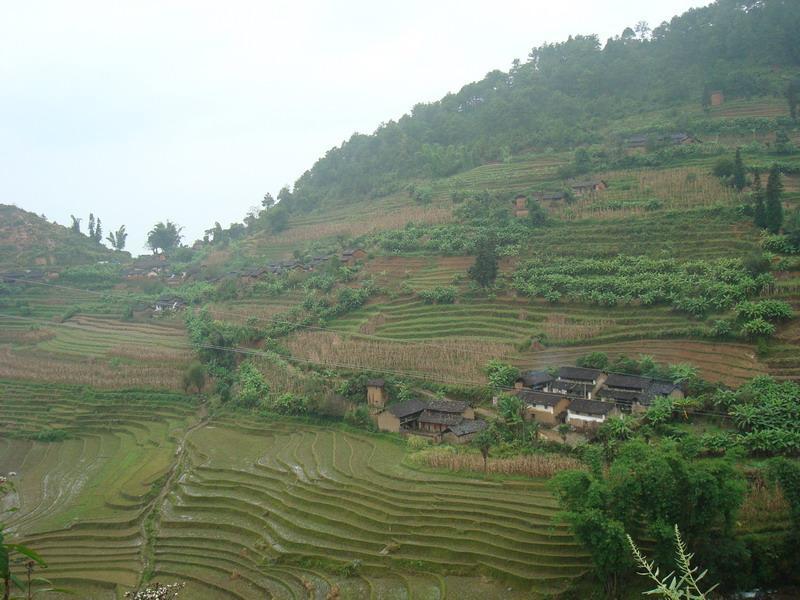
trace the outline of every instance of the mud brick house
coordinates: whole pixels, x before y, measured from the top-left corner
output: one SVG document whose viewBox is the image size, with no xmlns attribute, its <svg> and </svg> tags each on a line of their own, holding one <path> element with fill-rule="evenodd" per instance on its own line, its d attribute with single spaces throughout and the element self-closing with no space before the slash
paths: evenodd
<svg viewBox="0 0 800 600">
<path fill-rule="evenodd" d="M 620 411 L 614 403 L 583 399 L 572 400 L 567 410 L 566 422 L 576 429 L 583 431 L 599 427 L 608 418 L 621 415 Z"/>
<path fill-rule="evenodd" d="M 514 387 L 518 390 L 525 388 L 536 391 L 542 391 L 555 379 L 546 371 L 530 371 L 523 373 L 515 380 Z"/>
<path fill-rule="evenodd" d="M 514 213 L 515 217 L 519 218 L 523 218 L 528 216 L 529 212 L 528 207 L 528 199 L 526 195 L 522 194 L 518 194 L 514 199 Z"/>
<path fill-rule="evenodd" d="M 449 427 L 442 435 L 442 441 L 453 444 L 461 444 L 468 443 L 479 433 L 488 427 L 488 422 L 479 419 L 477 420 L 464 420 L 460 423 Z"/>
<path fill-rule="evenodd" d="M 367 402 L 371 413 L 374 414 L 379 412 L 384 409 L 386 404 L 388 401 L 388 392 L 385 381 L 382 379 L 373 379 L 367 381 Z"/>
<path fill-rule="evenodd" d="M 724 95 L 722 91 L 717 90 L 711 92 L 710 97 L 711 106 L 713 107 L 720 106 L 724 104 Z"/>
<path fill-rule="evenodd" d="M 584 181 L 577 181 L 571 182 L 570 187 L 577 196 L 593 193 L 607 189 L 607 185 L 605 181 L 601 180 L 588 180 Z"/>
<path fill-rule="evenodd" d="M 392 405 L 372 416 L 381 431 L 400 432 L 411 432 L 432 437 L 438 441 L 442 440 L 442 435 L 449 429 L 466 421 L 474 421 L 474 409 L 464 401 L 436 400 L 424 401 L 415 399 Z"/>
<path fill-rule="evenodd" d="M 523 407 L 523 417 L 527 420 L 534 420 L 545 425 L 554 425 L 565 422 L 567 408 L 570 406 L 571 400 L 568 396 L 561 394 L 541 392 L 522 389 L 513 393 L 521 400 Z"/>
<path fill-rule="evenodd" d="M 536 198 L 543 201 L 559 201 L 564 199 L 565 195 L 563 191 L 557 191 L 555 192 L 541 192 L 536 195 Z"/>
<path fill-rule="evenodd" d="M 382 431 L 394 432 L 409 431 L 415 431 L 418 427 L 418 417 L 427 407 L 426 403 L 417 399 L 414 399 L 392 405 L 375 415 L 374 419 L 378 428 Z"/>
<path fill-rule="evenodd" d="M 543 390 L 547 392 L 558 393 L 591 400 L 595 389 L 602 384 L 606 376 L 604 372 L 597 369 L 584 368 L 580 367 L 560 367 L 555 379 Z"/>
</svg>

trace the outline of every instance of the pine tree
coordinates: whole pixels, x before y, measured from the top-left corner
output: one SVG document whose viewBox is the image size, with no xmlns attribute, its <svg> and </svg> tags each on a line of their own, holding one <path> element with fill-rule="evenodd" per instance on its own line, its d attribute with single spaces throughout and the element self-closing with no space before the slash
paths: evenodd
<svg viewBox="0 0 800 600">
<path fill-rule="evenodd" d="M 93 240 L 95 239 L 95 219 L 93 213 L 90 213 L 89 217 L 88 226 L 88 237 Z"/>
<path fill-rule="evenodd" d="M 783 223 L 783 209 L 781 197 L 783 186 L 781 180 L 781 176 L 780 169 L 776 163 L 771 167 L 766 188 L 766 199 L 765 203 L 766 221 L 766 228 L 773 233 L 778 233 Z"/>
<path fill-rule="evenodd" d="M 741 156 L 741 149 L 737 147 L 734 162 L 734 167 L 732 177 L 732 185 L 739 191 L 743 190 L 746 185 L 746 174 L 744 165 Z"/>
<path fill-rule="evenodd" d="M 102 240 L 102 230 L 101 221 L 99 216 L 96 221 L 95 229 L 93 238 L 92 239 L 99 244 Z"/>
<path fill-rule="evenodd" d="M 760 175 L 757 171 L 754 175 L 754 179 L 752 187 L 752 193 L 754 205 L 754 224 L 758 227 L 762 229 L 766 227 L 766 209 L 764 199 L 764 191 L 761 184 Z"/>
<path fill-rule="evenodd" d="M 478 244 L 475 262 L 468 270 L 468 275 L 482 287 L 486 287 L 492 284 L 496 279 L 498 268 L 497 264 L 498 260 L 496 252 L 496 243 L 493 238 L 489 237 L 481 240 Z"/>
</svg>

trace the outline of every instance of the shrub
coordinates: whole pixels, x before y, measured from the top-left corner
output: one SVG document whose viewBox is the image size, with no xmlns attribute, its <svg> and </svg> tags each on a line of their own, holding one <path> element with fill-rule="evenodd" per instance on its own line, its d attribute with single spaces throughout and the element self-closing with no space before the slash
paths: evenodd
<svg viewBox="0 0 800 600">
<path fill-rule="evenodd" d="M 252 362 L 247 361 L 242 363 L 239 367 L 237 373 L 237 385 L 236 404 L 246 408 L 253 408 L 264 402 L 267 398 L 269 393 L 269 387 L 262 374 L 255 366 Z"/>
<path fill-rule="evenodd" d="M 453 286 L 438 286 L 433 288 L 419 291 L 417 294 L 422 301 L 426 304 L 454 304 L 457 294 L 457 288 Z"/>
<path fill-rule="evenodd" d="M 583 356 L 577 359 L 576 364 L 579 367 L 591 368 L 604 370 L 609 366 L 609 359 L 607 353 L 596 351 Z"/>
<path fill-rule="evenodd" d="M 775 326 L 761 318 L 755 318 L 744 323 L 741 328 L 741 332 L 743 336 L 749 339 L 772 336 L 776 330 Z"/>
<path fill-rule="evenodd" d="M 279 414 L 288 415 L 303 415 L 308 413 L 309 405 L 308 399 L 303 396 L 290 393 L 284 393 L 269 403 L 269 409 Z"/>
</svg>

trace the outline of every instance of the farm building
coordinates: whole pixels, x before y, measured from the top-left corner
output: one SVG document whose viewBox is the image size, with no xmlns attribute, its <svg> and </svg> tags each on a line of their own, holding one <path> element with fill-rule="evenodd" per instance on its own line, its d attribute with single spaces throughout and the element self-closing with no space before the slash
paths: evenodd
<svg viewBox="0 0 800 600">
<path fill-rule="evenodd" d="M 585 399 L 574 399 L 570 404 L 567 410 L 566 422 L 573 427 L 580 430 L 585 430 L 597 427 L 610 417 L 619 416 L 620 412 L 614 403 Z"/>
<path fill-rule="evenodd" d="M 367 255 L 366 251 L 361 248 L 357 248 L 353 249 L 347 249 L 342 252 L 340 256 L 340 261 L 346 265 L 350 266 L 361 260 L 363 260 Z"/>
<path fill-rule="evenodd" d="M 449 428 L 466 421 L 474 420 L 474 409 L 466 403 L 461 401 L 439 400 L 422 401 L 414 399 L 390 406 L 374 415 L 374 419 L 379 429 L 383 431 L 398 432 L 413 432 L 431 436 L 441 441 L 441 435 Z"/>
<path fill-rule="evenodd" d="M 515 380 L 514 387 L 518 390 L 526 388 L 536 391 L 542 391 L 553 381 L 553 377 L 546 371 L 529 371 L 524 373 L 523 373 Z"/>
<path fill-rule="evenodd" d="M 367 382 L 367 402 L 371 413 L 376 413 L 383 410 L 388 400 L 388 392 L 384 379 L 373 379 L 368 381 Z"/>
<path fill-rule="evenodd" d="M 442 435 L 442 441 L 453 444 L 463 444 L 468 443 L 480 432 L 487 428 L 488 424 L 485 420 L 475 419 L 477 420 L 463 420 L 461 423 L 448 427 Z"/>
<path fill-rule="evenodd" d="M 526 420 L 533 420 L 546 425 L 554 425 L 563 422 L 567 408 L 569 407 L 571 400 L 568 396 L 562 394 L 539 392 L 527 390 L 519 390 L 514 393 L 523 402 L 523 415 Z"/>
<path fill-rule="evenodd" d="M 588 180 L 584 181 L 579 181 L 571 182 L 570 186 L 574 193 L 579 196 L 605 190 L 607 186 L 606 182 L 602 180 Z"/>
<path fill-rule="evenodd" d="M 593 369 L 578 367 L 561 367 L 558 372 L 556 378 L 543 391 L 570 395 L 591 400 L 594 391 L 597 386 L 602 384 L 606 377 L 605 373 L 597 369 Z"/>
<path fill-rule="evenodd" d="M 536 199 L 544 201 L 557 201 L 565 199 L 565 193 L 562 191 L 558 191 L 556 192 L 541 192 L 536 195 Z"/>
<path fill-rule="evenodd" d="M 638 148 L 645 148 L 647 145 L 649 139 L 647 135 L 635 135 L 625 139 L 625 145 L 629 148 L 633 149 Z"/>
<path fill-rule="evenodd" d="M 721 106 L 724 102 L 724 95 L 722 91 L 717 90 L 711 92 L 710 97 L 710 102 L 712 107 Z"/>
<path fill-rule="evenodd" d="M 522 194 L 518 194 L 514 199 L 514 213 L 515 217 L 520 218 L 527 217 L 529 213 L 528 208 L 528 199 L 526 195 Z"/>
<path fill-rule="evenodd" d="M 597 398 L 604 402 L 608 402 L 617 406 L 621 412 L 627 413 L 632 412 L 639 412 L 645 410 L 646 402 L 644 393 L 640 391 L 626 390 L 601 389 L 597 394 Z"/>
<path fill-rule="evenodd" d="M 425 402 L 415 399 L 389 406 L 388 409 L 382 411 L 375 416 L 375 421 L 378 427 L 382 431 L 395 432 L 416 430 L 417 426 L 417 420 L 419 416 L 427 406 Z"/>
<path fill-rule="evenodd" d="M 168 297 L 166 298 L 162 298 L 156 301 L 151 307 L 154 313 L 159 313 L 176 312 L 185 308 L 186 308 L 187 304 L 183 299 L 176 297 Z"/>
</svg>

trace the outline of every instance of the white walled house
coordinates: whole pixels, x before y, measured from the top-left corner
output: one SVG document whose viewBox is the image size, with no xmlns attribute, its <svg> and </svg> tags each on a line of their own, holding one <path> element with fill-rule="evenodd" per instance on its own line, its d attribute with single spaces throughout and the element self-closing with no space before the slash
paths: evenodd
<svg viewBox="0 0 800 600">
<path fill-rule="evenodd" d="M 576 429 L 583 430 L 599 427 L 603 423 L 610 417 L 615 416 L 619 416 L 620 412 L 614 403 L 583 399 L 577 399 L 572 401 L 567 409 L 567 423 Z"/>
</svg>

